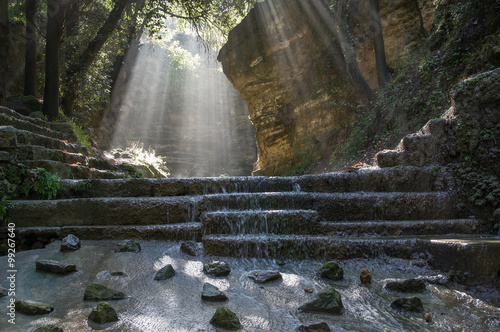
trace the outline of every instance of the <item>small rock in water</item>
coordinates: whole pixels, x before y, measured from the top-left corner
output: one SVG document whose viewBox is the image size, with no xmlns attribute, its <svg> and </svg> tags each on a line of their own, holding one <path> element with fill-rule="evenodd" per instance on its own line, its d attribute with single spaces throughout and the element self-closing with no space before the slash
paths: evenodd
<svg viewBox="0 0 500 332">
<path fill-rule="evenodd" d="M 228 299 L 226 295 L 215 286 L 208 283 L 203 284 L 203 289 L 201 297 L 204 300 L 213 302 L 217 302 L 224 301 Z"/>
<path fill-rule="evenodd" d="M 211 263 L 205 264 L 204 265 L 203 270 L 206 274 L 218 277 L 222 277 L 226 276 L 230 274 L 231 270 L 228 264 L 224 262 L 220 261 L 212 261 Z"/>
<path fill-rule="evenodd" d="M 115 310 L 109 303 L 105 302 L 102 302 L 98 304 L 96 308 L 94 308 L 88 318 L 90 320 L 94 322 L 99 324 L 103 324 L 118 321 L 118 317 L 116 312 Z"/>
<path fill-rule="evenodd" d="M 1 298 L 8 295 L 8 290 L 2 287 L 0 287 L 0 298 Z"/>
<path fill-rule="evenodd" d="M 225 307 L 219 307 L 210 321 L 211 324 L 217 327 L 232 330 L 238 330 L 241 326 L 240 322 L 236 314 L 229 309 Z"/>
<path fill-rule="evenodd" d="M 301 325 L 298 329 L 299 332 L 327 332 L 331 331 L 331 330 L 328 324 L 324 322 L 320 323 L 319 323 L 308 325 Z"/>
<path fill-rule="evenodd" d="M 112 289 L 100 284 L 89 284 L 85 290 L 84 296 L 84 300 L 93 301 L 117 300 L 123 299 L 125 298 L 125 294 L 119 291 Z"/>
<path fill-rule="evenodd" d="M 254 280 L 255 283 L 263 284 L 269 282 L 280 279 L 282 279 L 282 275 L 277 271 L 273 271 L 264 270 L 260 271 L 251 271 L 248 277 L 253 280 Z"/>
<path fill-rule="evenodd" d="M 406 293 L 421 293 L 425 291 L 426 289 L 425 281 L 421 279 L 406 279 L 408 280 L 389 282 L 385 285 L 385 288 L 394 291 Z"/>
<path fill-rule="evenodd" d="M 40 302 L 28 300 L 17 300 L 16 302 L 15 300 L 15 305 L 16 311 L 27 315 L 40 315 L 47 314 L 53 311 L 55 309 L 49 304 L 48 304 Z"/>
<path fill-rule="evenodd" d="M 431 284 L 444 285 L 445 285 L 450 282 L 450 278 L 441 274 L 433 276 L 420 276 L 416 279 L 420 279 Z"/>
<path fill-rule="evenodd" d="M 307 293 L 313 293 L 313 288 L 304 288 L 304 291 Z"/>
<path fill-rule="evenodd" d="M 154 280 L 164 280 L 172 278 L 175 274 L 175 271 L 170 263 L 157 272 L 154 278 Z"/>
<path fill-rule="evenodd" d="M 191 256 L 198 256 L 202 254 L 203 252 L 202 244 L 192 241 L 186 241 L 181 244 L 180 249 L 183 252 Z"/>
<path fill-rule="evenodd" d="M 326 263 L 318 270 L 317 275 L 322 278 L 328 279 L 336 281 L 344 279 L 343 278 L 343 269 L 336 263 L 332 261 Z"/>
<path fill-rule="evenodd" d="M 127 240 L 123 241 L 118 244 L 117 245 L 114 250 L 116 252 L 133 252 L 137 253 L 141 251 L 141 247 L 139 242 L 134 240 Z"/>
<path fill-rule="evenodd" d="M 372 273 L 367 269 L 362 267 L 360 277 L 361 282 L 365 285 L 370 284 L 372 279 Z"/>
<path fill-rule="evenodd" d="M 39 271 L 65 275 L 76 271 L 76 265 L 72 264 L 66 264 L 61 262 L 50 260 L 42 260 L 40 261 L 36 261 L 36 271 Z"/>
<path fill-rule="evenodd" d="M 63 329 L 55 326 L 53 325 L 49 325 L 45 326 L 36 328 L 33 332 L 63 332 Z"/>
<path fill-rule="evenodd" d="M 111 272 L 110 275 L 112 276 L 119 277 L 126 276 L 126 274 L 124 272 L 120 271 L 113 271 L 115 272 Z"/>
<path fill-rule="evenodd" d="M 312 301 L 308 302 L 303 305 L 299 307 L 299 310 L 310 312 L 321 312 L 335 314 L 341 314 L 343 307 L 341 299 L 341 295 L 333 286 L 329 286 L 318 292 L 314 297 Z"/>
<path fill-rule="evenodd" d="M 401 311 L 414 312 L 421 312 L 424 310 L 423 305 L 419 297 L 412 297 L 410 298 L 399 298 L 393 301 L 390 306 L 393 309 Z"/>
<path fill-rule="evenodd" d="M 61 242 L 61 246 L 60 250 L 63 251 L 75 251 L 81 248 L 81 242 L 79 238 L 72 234 L 70 234 L 63 238 Z"/>
<path fill-rule="evenodd" d="M 430 313 L 426 313 L 424 319 L 425 317 L 425 321 L 429 323 L 433 321 L 433 319 Z"/>
</svg>

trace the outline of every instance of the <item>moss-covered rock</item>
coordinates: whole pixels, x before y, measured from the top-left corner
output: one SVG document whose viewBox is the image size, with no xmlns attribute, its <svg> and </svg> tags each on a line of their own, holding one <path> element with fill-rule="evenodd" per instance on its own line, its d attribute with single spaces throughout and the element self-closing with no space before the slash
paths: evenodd
<svg viewBox="0 0 500 332">
<path fill-rule="evenodd" d="M 169 279 L 175 276 L 176 273 L 171 264 L 168 264 L 157 272 L 154 278 L 154 280 L 164 280 Z"/>
<path fill-rule="evenodd" d="M 141 247 L 139 242 L 134 240 L 126 240 L 117 244 L 117 245 L 114 250 L 116 252 L 132 252 L 137 253 L 141 251 Z"/>
<path fill-rule="evenodd" d="M 412 297 L 410 298 L 399 298 L 395 300 L 390 304 L 391 308 L 399 311 L 414 312 L 423 312 L 424 310 L 423 305 L 419 297 Z"/>
<path fill-rule="evenodd" d="M 335 262 L 331 261 L 326 263 L 318 270 L 317 275 L 322 278 L 338 281 L 343 279 L 344 270 Z"/>
<path fill-rule="evenodd" d="M 99 324 L 103 324 L 118 321 L 118 317 L 116 312 L 115 310 L 109 303 L 105 302 L 102 302 L 97 305 L 97 307 L 93 309 L 88 319 Z"/>
<path fill-rule="evenodd" d="M 35 301 L 27 300 L 17 300 L 16 302 L 15 300 L 15 305 L 16 311 L 27 315 L 40 315 L 47 314 L 53 311 L 55 309 L 49 304 Z"/>
<path fill-rule="evenodd" d="M 85 290 L 84 296 L 84 300 L 91 301 L 97 301 L 116 300 L 125 299 L 125 294 L 119 291 L 112 289 L 100 284 L 89 284 Z"/>
<path fill-rule="evenodd" d="M 333 314 L 341 314 L 343 308 L 343 304 L 341 299 L 341 295 L 334 287 L 330 286 L 322 290 L 315 295 L 312 301 L 308 302 L 303 305 L 299 307 L 299 310 L 310 312 L 321 312 Z"/>
<path fill-rule="evenodd" d="M 232 330 L 238 330 L 241 326 L 240 322 L 236 314 L 229 309 L 225 307 L 219 307 L 210 321 L 211 324 L 217 327 Z"/>
<path fill-rule="evenodd" d="M 224 301 L 228 299 L 226 295 L 215 286 L 208 283 L 203 284 L 203 290 L 201 296 L 202 299 L 207 301 L 216 302 Z"/>
<path fill-rule="evenodd" d="M 207 264 L 204 264 L 203 270 L 206 274 L 218 277 L 224 277 L 230 274 L 231 270 L 229 266 L 226 262 L 218 261 L 213 261 Z"/>
<path fill-rule="evenodd" d="M 409 279 L 401 281 L 388 282 L 385 286 L 386 289 L 399 292 L 408 293 L 421 293 L 425 291 L 426 289 L 425 281 L 420 279 Z"/>
</svg>

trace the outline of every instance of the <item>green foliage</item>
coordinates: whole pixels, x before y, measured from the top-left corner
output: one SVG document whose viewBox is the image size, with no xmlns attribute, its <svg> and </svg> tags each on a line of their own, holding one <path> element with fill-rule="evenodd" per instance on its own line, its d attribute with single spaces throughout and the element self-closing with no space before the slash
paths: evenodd
<svg viewBox="0 0 500 332">
<path fill-rule="evenodd" d="M 60 181 L 61 181 L 60 177 L 56 174 L 49 173 L 46 169 L 42 168 L 28 169 L 24 167 L 23 172 L 25 177 L 24 181 L 22 185 L 22 190 L 24 194 L 28 197 L 31 192 L 39 193 L 44 199 L 52 199 L 56 197 L 58 192 L 61 187 Z"/>
<path fill-rule="evenodd" d="M 79 144 L 85 147 L 87 151 L 88 154 L 92 156 L 94 155 L 94 152 L 91 146 L 91 144 L 88 136 L 85 132 L 82 126 L 83 125 L 78 124 L 77 119 L 72 119 L 74 120 L 68 120 L 68 122 L 72 125 L 73 129 L 73 131 L 78 140 Z"/>
<path fill-rule="evenodd" d="M 4 222 L 8 222 L 8 218 L 5 218 L 7 214 L 8 210 L 8 209 L 12 208 L 12 205 L 10 201 L 5 198 L 4 196 L 0 202 L 0 221 Z"/>
<path fill-rule="evenodd" d="M 298 165 L 297 165 L 283 175 L 284 176 L 295 176 L 307 174 L 315 167 L 315 164 L 311 162 L 305 162 Z"/>
</svg>

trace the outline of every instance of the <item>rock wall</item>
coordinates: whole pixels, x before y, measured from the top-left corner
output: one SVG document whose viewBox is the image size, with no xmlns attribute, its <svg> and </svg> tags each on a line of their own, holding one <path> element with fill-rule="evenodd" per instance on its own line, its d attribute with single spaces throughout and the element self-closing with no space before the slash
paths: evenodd
<svg viewBox="0 0 500 332">
<path fill-rule="evenodd" d="M 258 159 L 254 166 L 254 175 L 278 175 L 316 162 L 324 156 L 330 154 L 337 142 L 348 135 L 351 122 L 355 119 L 356 113 L 367 101 L 368 97 L 347 68 L 345 40 L 349 41 L 355 52 L 356 62 L 370 87 L 376 87 L 375 65 L 372 39 L 371 18 L 368 0 L 353 2 L 341 1 L 341 14 L 333 14 L 321 0 L 303 1 L 269 0 L 259 3 L 236 28 L 231 31 L 227 44 L 221 49 L 218 59 L 222 62 L 224 72 L 249 106 L 250 117 L 255 130 L 258 150 Z M 420 31 L 420 16 L 413 0 L 389 1 L 385 0 L 380 3 L 388 66 L 396 70 L 423 40 L 423 35 Z M 433 14 L 433 1 L 419 1 L 425 29 L 429 29 Z M 335 16 L 340 21 L 331 23 Z M 344 26 L 347 31 L 340 31 Z"/>
</svg>

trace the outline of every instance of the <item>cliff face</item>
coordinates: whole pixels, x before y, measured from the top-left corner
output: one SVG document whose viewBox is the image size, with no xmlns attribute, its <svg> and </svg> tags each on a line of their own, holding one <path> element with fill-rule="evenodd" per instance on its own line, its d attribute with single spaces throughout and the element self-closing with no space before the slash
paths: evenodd
<svg viewBox="0 0 500 332">
<path fill-rule="evenodd" d="M 359 81 L 354 78 L 349 63 L 357 64 L 358 68 L 371 88 L 377 87 L 371 25 L 372 20 L 368 0 L 360 1 L 353 4 L 340 2 L 339 12 L 335 13 L 326 8 L 321 0 L 304 1 L 296 0 L 268 0 L 258 4 L 230 34 L 227 44 L 221 49 L 218 59 L 222 62 L 224 72 L 249 106 L 250 117 L 255 130 L 258 149 L 258 160 L 254 165 L 254 175 L 279 175 L 315 162 L 331 152 L 339 138 L 349 135 L 349 128 L 359 109 L 366 105 L 368 97 Z M 420 16 L 424 27 L 428 31 L 433 15 L 432 1 L 419 1 L 420 11 L 416 11 L 415 0 L 385 1 L 380 3 L 388 66 L 394 69 L 401 65 L 411 53 L 423 41 L 423 35 L 420 31 Z M 355 56 L 355 62 L 350 57 Z"/>
</svg>

